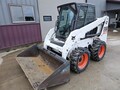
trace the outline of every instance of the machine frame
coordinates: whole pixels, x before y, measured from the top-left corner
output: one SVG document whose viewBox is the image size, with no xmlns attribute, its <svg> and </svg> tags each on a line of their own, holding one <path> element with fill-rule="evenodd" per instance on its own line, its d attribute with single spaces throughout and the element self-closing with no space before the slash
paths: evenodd
<svg viewBox="0 0 120 90">
<path fill-rule="evenodd" d="M 107 34 L 109 21 L 109 17 L 107 16 L 103 16 L 105 17 L 99 18 L 97 19 L 86 25 L 85 25 L 82 27 L 78 29 L 75 28 L 76 24 L 76 22 L 74 26 L 73 25 L 73 29 L 70 33 L 68 37 L 67 37 L 65 41 L 60 40 L 55 37 L 54 35 L 56 32 L 56 28 L 54 28 L 50 29 L 50 30 L 46 36 L 44 43 L 44 48 L 59 54 L 61 56 L 65 59 L 68 59 L 69 55 L 70 55 L 71 51 L 78 47 L 89 48 L 89 46 L 91 46 L 93 42 L 93 40 L 98 39 L 99 39 L 105 42 L 107 41 Z M 83 6 L 91 6 L 95 7 L 92 5 L 87 4 L 83 4 L 69 3 L 71 4 L 67 4 L 59 6 L 58 7 L 58 8 L 63 6 L 75 4 L 75 6 L 77 9 L 78 11 L 78 8 L 76 7 Z M 94 34 L 89 34 L 89 32 L 93 31 L 91 30 L 95 30 L 98 31 Z M 53 38 L 59 43 L 56 43 L 51 41 L 51 38 Z M 76 17 L 78 14 L 79 13 L 76 13 Z"/>
</svg>

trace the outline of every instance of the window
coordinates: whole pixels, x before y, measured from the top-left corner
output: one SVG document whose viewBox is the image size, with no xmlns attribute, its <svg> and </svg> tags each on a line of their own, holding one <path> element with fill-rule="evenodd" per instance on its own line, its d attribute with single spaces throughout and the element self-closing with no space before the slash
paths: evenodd
<svg viewBox="0 0 120 90">
<path fill-rule="evenodd" d="M 85 12 L 84 11 L 80 9 L 79 16 L 79 18 L 84 19 L 85 17 Z"/>
<path fill-rule="evenodd" d="M 80 27 L 84 26 L 86 15 L 87 10 L 87 6 L 80 6 L 79 9 L 79 16 L 77 21 L 76 28 L 82 28 Z"/>
<path fill-rule="evenodd" d="M 60 13 L 58 21 L 57 29 L 58 29 L 56 33 L 56 37 L 61 39 L 61 38 L 65 40 L 69 35 L 71 31 L 71 27 L 74 17 L 74 13 L 70 7 L 71 6 L 63 6 L 60 11 Z"/>
<path fill-rule="evenodd" d="M 95 19 L 95 7 L 93 6 L 88 6 L 90 5 L 86 6 L 80 6 L 79 9 L 79 15 L 76 26 L 76 29 L 83 27 L 83 26 L 88 24 L 94 21 Z"/>
<path fill-rule="evenodd" d="M 23 6 L 23 10 L 25 21 L 34 21 L 34 10 L 32 6 Z"/>
<path fill-rule="evenodd" d="M 10 6 L 11 15 L 13 23 L 26 22 L 34 22 L 35 20 L 34 10 L 33 6 Z"/>
<path fill-rule="evenodd" d="M 74 17 L 74 15 L 73 11 L 70 10 L 72 9 L 67 8 L 67 10 L 65 10 L 63 9 L 61 13 L 60 22 L 59 27 L 62 27 L 67 25 L 71 25 L 71 23 Z"/>
<path fill-rule="evenodd" d="M 22 13 L 22 8 L 20 7 L 11 6 L 10 9 L 11 9 L 12 19 L 14 21 L 24 21 L 23 12 Z"/>
<path fill-rule="evenodd" d="M 95 7 L 91 6 L 88 7 L 88 12 L 87 12 L 85 25 L 90 23 L 95 20 Z"/>
</svg>

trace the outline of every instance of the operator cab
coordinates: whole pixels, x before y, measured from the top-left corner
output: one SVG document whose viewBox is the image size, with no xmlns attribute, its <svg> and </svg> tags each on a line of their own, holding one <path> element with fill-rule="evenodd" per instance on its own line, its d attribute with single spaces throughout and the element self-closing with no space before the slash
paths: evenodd
<svg viewBox="0 0 120 90">
<path fill-rule="evenodd" d="M 76 30 L 74 29 L 78 29 L 94 21 L 95 21 L 96 17 L 95 12 L 95 6 L 93 5 L 81 3 L 68 3 L 70 4 L 65 4 L 57 7 L 58 9 L 59 15 L 57 21 L 56 27 L 56 31 L 55 35 L 56 33 L 56 38 L 62 41 L 65 41 L 69 35 L 71 31 Z"/>
</svg>

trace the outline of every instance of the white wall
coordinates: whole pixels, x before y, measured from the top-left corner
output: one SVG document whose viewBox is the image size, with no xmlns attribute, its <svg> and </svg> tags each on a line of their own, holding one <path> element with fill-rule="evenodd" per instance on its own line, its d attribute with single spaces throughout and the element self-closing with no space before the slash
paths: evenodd
<svg viewBox="0 0 120 90">
<path fill-rule="evenodd" d="M 50 29 L 51 28 L 55 26 L 55 21 L 56 23 L 58 13 L 57 10 L 57 6 L 59 6 L 59 5 L 72 2 L 85 3 L 85 0 L 38 0 L 39 11 L 40 15 L 39 13 L 40 17 L 41 28 L 42 36 L 43 41 L 47 33 Z M 52 16 L 52 21 L 47 22 L 43 21 L 43 16 L 48 16 L 46 15 L 51 16 Z"/>
</svg>

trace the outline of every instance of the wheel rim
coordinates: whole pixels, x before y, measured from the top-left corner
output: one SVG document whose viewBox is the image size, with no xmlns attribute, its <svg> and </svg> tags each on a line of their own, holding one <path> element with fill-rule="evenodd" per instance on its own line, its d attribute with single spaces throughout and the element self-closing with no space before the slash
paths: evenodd
<svg viewBox="0 0 120 90">
<path fill-rule="evenodd" d="M 98 53 L 100 59 L 101 58 L 102 58 L 105 52 L 105 47 L 106 46 L 102 45 L 101 46 Z"/>
<path fill-rule="evenodd" d="M 81 58 L 81 59 L 78 63 L 78 67 L 81 69 L 85 68 L 88 62 L 88 57 L 89 59 L 88 54 L 87 55 L 86 53 L 82 55 Z"/>
</svg>

